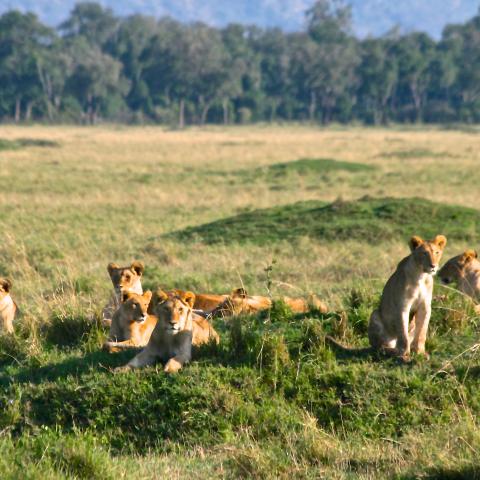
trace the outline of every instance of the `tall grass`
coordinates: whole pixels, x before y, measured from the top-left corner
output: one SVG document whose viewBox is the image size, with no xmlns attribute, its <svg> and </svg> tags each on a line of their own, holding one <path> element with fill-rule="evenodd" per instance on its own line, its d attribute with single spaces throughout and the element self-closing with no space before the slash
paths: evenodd
<svg viewBox="0 0 480 480">
<path fill-rule="evenodd" d="M 181 133 L 154 128 L 4 127 L 0 132 L 1 144 L 16 147 L 0 151 L 0 219 L 3 235 L 0 245 L 0 275 L 14 279 L 13 295 L 21 310 L 14 337 L 0 337 L 0 477 L 5 478 L 183 478 L 194 475 L 200 478 L 386 478 L 475 478 L 478 473 L 478 353 L 469 348 L 478 341 L 478 319 L 467 299 L 437 285 L 428 347 L 433 359 L 406 366 L 374 357 L 346 359 L 336 356 L 323 342 L 327 333 L 353 345 L 365 345 L 368 316 L 377 303 L 382 285 L 408 250 L 409 235 L 443 233 L 450 237 L 445 257 L 475 245 L 477 238 L 478 173 L 477 137 L 473 132 L 363 129 L 327 130 L 294 126 L 192 129 Z M 327 315 L 295 316 L 278 300 L 270 313 L 215 323 L 222 340 L 218 349 L 204 349 L 177 377 L 165 377 L 158 366 L 121 376 L 111 374 L 114 367 L 126 363 L 134 352 L 109 355 L 99 350 L 106 333 L 98 320 L 111 288 L 106 269 L 108 262 L 129 263 L 136 258 L 146 262 L 144 287 L 178 287 L 206 292 L 227 292 L 241 285 L 254 294 L 298 296 L 319 295 L 333 310 Z M 209 243 L 204 226 L 219 220 L 225 222 L 212 231 L 220 240 Z M 419 163 L 397 152 L 421 152 Z M 187 229 L 194 234 L 179 239 L 170 234 Z M 385 209 L 375 198 L 391 198 Z M 331 159 L 328 163 L 303 159 Z"/>
</svg>

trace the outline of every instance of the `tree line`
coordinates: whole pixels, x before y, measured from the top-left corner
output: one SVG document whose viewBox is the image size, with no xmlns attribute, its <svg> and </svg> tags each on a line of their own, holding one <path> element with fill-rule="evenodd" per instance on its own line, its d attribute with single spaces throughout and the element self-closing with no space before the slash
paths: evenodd
<svg viewBox="0 0 480 480">
<path fill-rule="evenodd" d="M 202 23 L 184 24 L 169 18 L 156 19 L 140 15 L 118 18 L 112 11 L 92 2 L 77 3 L 67 20 L 56 29 L 43 25 L 34 14 L 11 10 L 0 16 L 0 118 L 4 121 L 33 121 L 95 123 L 99 120 L 130 123 L 149 122 L 176 125 L 215 123 L 247 123 L 261 121 L 359 122 L 370 124 L 429 122 L 480 122 L 480 14 L 464 24 L 446 26 L 440 40 L 436 41 L 424 33 L 400 34 L 396 28 L 383 37 L 359 39 L 352 34 L 351 9 L 341 0 L 319 0 L 306 13 L 305 31 L 286 33 L 281 30 L 231 24 L 223 28 L 215 28 Z"/>
</svg>

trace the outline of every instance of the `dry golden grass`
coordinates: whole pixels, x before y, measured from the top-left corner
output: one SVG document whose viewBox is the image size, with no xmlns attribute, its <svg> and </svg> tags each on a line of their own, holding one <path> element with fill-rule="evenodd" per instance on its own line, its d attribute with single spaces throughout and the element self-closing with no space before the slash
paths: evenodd
<svg viewBox="0 0 480 480">
<path fill-rule="evenodd" d="M 183 286 L 205 290 L 230 290 L 242 280 L 250 290 L 263 291 L 264 266 L 275 260 L 274 278 L 287 293 L 315 291 L 327 295 L 362 278 L 384 278 L 406 251 L 405 238 L 388 245 L 388 251 L 356 242 L 325 246 L 305 238 L 291 246 L 285 242 L 266 247 L 240 247 L 200 246 L 193 252 L 181 245 L 159 239 L 159 235 L 187 226 L 200 224 L 251 209 L 268 207 L 311 199 L 331 201 L 337 198 L 354 199 L 364 195 L 405 197 L 420 196 L 437 201 L 469 206 L 476 206 L 480 180 L 478 134 L 440 130 L 323 129 L 296 126 L 216 128 L 170 131 L 157 127 L 6 127 L 1 128 L 1 138 L 12 140 L 24 138 L 55 141 L 59 147 L 33 147 L 1 152 L 0 199 L 6 207 L 1 219 L 5 234 L 3 248 L 3 272 L 14 276 L 22 303 L 31 304 L 32 290 L 45 289 L 45 281 L 51 289 L 61 281 L 73 281 L 80 276 L 93 276 L 95 285 L 104 295 L 109 286 L 104 266 L 111 260 L 123 262 L 142 257 L 148 265 L 156 265 L 169 283 L 177 280 Z M 251 180 L 238 182 L 234 172 L 301 158 L 329 158 L 378 166 L 375 170 L 356 179 L 340 172 L 327 182 L 311 183 L 302 179 L 278 189 L 267 182 Z M 455 251 L 465 246 L 455 245 Z"/>
<path fill-rule="evenodd" d="M 69 319 L 64 330 L 98 316 L 111 288 L 105 265 L 111 261 L 123 264 L 139 258 L 146 263 L 145 285 L 184 288 L 208 292 L 227 292 L 243 283 L 251 293 L 266 293 L 265 267 L 274 263 L 272 276 L 274 293 L 293 296 L 317 293 L 335 308 L 342 308 L 351 290 L 377 292 L 400 259 L 408 252 L 407 238 L 373 244 L 356 239 L 339 242 L 324 242 L 307 237 L 264 245 L 192 245 L 165 238 L 161 235 L 250 210 L 309 200 L 355 199 L 364 196 L 423 197 L 430 200 L 472 207 L 478 205 L 479 164 L 478 133 L 430 129 L 317 128 L 292 125 L 194 129 L 172 132 L 158 127 L 27 127 L 1 126 L 0 139 L 11 140 L 25 138 L 58 142 L 56 147 L 33 147 L 0 151 L 0 223 L 3 234 L 0 246 L 0 274 L 14 279 L 14 295 L 22 310 L 23 352 L 29 367 L 44 366 L 69 360 L 69 351 L 49 347 L 40 337 L 42 324 Z M 304 431 L 262 442 L 252 439 L 248 431 L 238 433 L 227 443 L 186 452 L 173 449 L 172 454 L 110 455 L 100 448 L 99 462 L 108 457 L 114 475 L 123 478 L 153 478 L 160 470 L 164 478 L 223 478 L 227 475 L 248 478 L 379 478 L 407 472 L 428 472 L 430 467 L 458 468 L 477 454 L 478 428 L 466 410 L 458 414 L 458 425 L 436 425 L 419 433 L 417 428 L 398 440 L 334 435 L 318 427 L 313 419 L 306 415 Z M 340 171 L 325 176 L 293 176 L 280 184 L 247 174 L 256 168 L 304 158 L 326 158 L 375 166 L 374 170 L 357 174 Z M 93 333 L 72 355 L 99 350 Z M 9 459 L 16 448 L 14 440 L 0 444 Z M 469 246 L 461 243 L 447 245 L 446 257 Z M 42 454 L 32 478 L 41 478 Z M 83 381 L 69 371 L 69 381 Z M 89 443 L 83 438 L 81 446 L 88 451 Z M 47 435 L 45 451 L 52 449 Z M 70 432 L 75 445 L 77 432 Z M 320 357 L 318 371 L 324 368 Z M 6 471 L 17 471 L 7 464 Z"/>
</svg>

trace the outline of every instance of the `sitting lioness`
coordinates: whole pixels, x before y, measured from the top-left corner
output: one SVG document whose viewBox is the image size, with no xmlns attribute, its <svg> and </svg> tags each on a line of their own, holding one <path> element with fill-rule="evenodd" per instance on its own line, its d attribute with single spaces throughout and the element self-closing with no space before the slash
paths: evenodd
<svg viewBox="0 0 480 480">
<path fill-rule="evenodd" d="M 115 312 L 121 304 L 122 294 L 130 292 L 142 295 L 143 291 L 141 283 L 141 279 L 144 271 L 144 264 L 139 261 L 134 261 L 130 266 L 122 267 L 114 263 L 108 264 L 107 269 L 111 279 L 114 289 L 112 296 L 107 305 L 104 307 L 102 315 L 102 323 L 106 326 L 110 326 Z"/>
<path fill-rule="evenodd" d="M 231 295 L 226 298 L 218 307 L 209 312 L 209 315 L 214 318 L 219 317 L 225 317 L 244 314 L 253 314 L 272 307 L 272 302 L 270 298 L 262 296 L 249 296 L 244 288 L 239 288 L 232 291 Z M 316 296 L 311 295 L 308 302 L 307 300 L 300 298 L 283 297 L 282 299 L 286 305 L 288 305 L 294 313 L 307 313 L 313 308 L 317 309 L 323 313 L 327 313 L 327 308 L 325 304 L 319 300 Z"/>
<path fill-rule="evenodd" d="M 445 265 L 440 270 L 438 275 L 444 284 L 456 283 L 459 290 L 473 299 L 478 303 L 480 300 L 480 263 L 476 250 L 467 250 L 462 254 L 454 257 L 447 261 Z M 480 306 L 477 306 L 476 310 L 480 310 Z"/>
<path fill-rule="evenodd" d="M 195 325 L 193 308 L 196 296 L 191 292 L 176 291 L 166 292 L 159 290 L 155 294 L 152 300 L 158 321 L 147 346 L 126 365 L 115 370 L 122 371 L 154 364 L 158 361 L 164 362 L 164 371 L 168 373 L 175 373 L 191 360 L 191 352 Z M 208 342 L 212 338 L 218 341 L 218 336 L 212 327 L 203 318 L 201 323 L 197 324 L 197 328 L 202 331 L 197 333 L 197 344 Z"/>
<path fill-rule="evenodd" d="M 410 351 L 428 356 L 425 351 L 425 344 L 431 312 L 431 304 L 433 288 L 433 276 L 437 272 L 440 259 L 447 242 L 446 238 L 442 235 L 438 235 L 431 241 L 425 241 L 415 235 L 410 241 L 411 254 L 402 260 L 398 265 L 396 270 L 386 283 L 382 294 L 379 308 L 372 313 L 368 328 L 368 334 L 371 350 L 378 350 L 408 362 Z M 328 342 L 343 350 L 354 352 L 357 350 L 344 347 L 330 337 L 326 337 Z"/>
<path fill-rule="evenodd" d="M 0 278 L 0 307 L 1 327 L 1 331 L 10 333 L 14 333 L 13 322 L 17 309 L 17 306 L 10 295 L 12 283 L 9 279 L 5 278 Z"/>
<path fill-rule="evenodd" d="M 147 313 L 148 308 L 152 295 L 152 291 L 147 291 L 141 295 L 134 293 L 127 292 L 122 294 L 122 303 L 113 316 L 108 339 L 104 344 L 104 349 L 113 352 L 128 348 L 145 346 L 148 342 L 157 322 L 157 318 Z"/>
</svg>

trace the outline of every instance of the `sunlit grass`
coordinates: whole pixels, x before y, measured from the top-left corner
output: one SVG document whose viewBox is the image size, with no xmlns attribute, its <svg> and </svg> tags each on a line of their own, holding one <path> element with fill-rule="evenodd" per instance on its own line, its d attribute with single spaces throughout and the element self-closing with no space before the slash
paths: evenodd
<svg viewBox="0 0 480 480">
<path fill-rule="evenodd" d="M 478 341 L 478 319 L 466 300 L 437 285 L 435 302 L 429 344 L 433 360 L 404 368 L 374 359 L 350 362 L 338 358 L 322 344 L 324 333 L 332 333 L 356 345 L 365 345 L 365 327 L 386 278 L 408 250 L 407 241 L 411 234 L 452 233 L 445 257 L 475 245 L 478 223 L 460 207 L 477 208 L 480 178 L 478 136 L 475 131 L 404 129 L 319 128 L 263 125 L 253 127 L 192 129 L 182 132 L 159 128 L 2 126 L 0 138 L 16 148 L 0 150 L 0 221 L 3 235 L 0 244 L 0 275 L 14 279 L 14 296 L 21 310 L 16 337 L 0 341 L 0 471 L 2 478 L 17 478 L 21 473 L 32 478 L 149 478 L 162 472 L 161 477 L 235 478 L 382 478 L 386 476 L 439 478 L 451 472 L 476 475 L 478 396 L 478 356 L 470 351 L 440 373 L 443 365 Z M 129 354 L 110 356 L 98 350 L 105 333 L 97 321 L 111 288 L 106 270 L 108 262 L 128 263 L 136 258 L 146 262 L 145 287 L 179 287 L 204 292 L 227 292 L 242 285 L 255 294 L 268 294 L 265 267 L 272 266 L 270 287 L 274 297 L 318 295 L 336 312 L 306 320 L 277 312 L 272 318 L 245 319 L 240 338 L 222 320 L 216 326 L 223 338 L 220 351 L 202 356 L 175 379 L 166 379 L 155 368 L 121 377 L 112 376 L 110 369 L 129 359 Z M 363 196 L 399 199 L 421 197 L 418 204 L 395 200 L 388 227 L 376 217 L 353 221 L 345 204 L 355 209 Z M 201 236 L 179 239 L 168 235 L 194 226 L 201 233 L 207 223 L 231 218 L 248 222 L 222 231 L 223 241 L 209 243 Z M 265 227 L 264 241 L 255 241 L 258 209 L 282 212 L 280 224 Z M 308 214 L 290 204 L 311 201 L 311 205 L 344 205 L 325 217 Z M 460 215 L 456 224 L 445 221 L 445 211 Z M 427 218 L 431 205 L 439 217 Z M 310 234 L 321 227 L 326 235 Z M 366 210 L 376 208 L 370 198 Z M 330 159 L 326 163 L 303 159 Z"/>
</svg>

